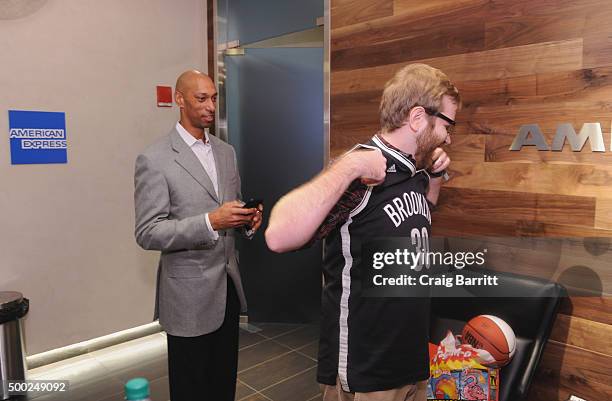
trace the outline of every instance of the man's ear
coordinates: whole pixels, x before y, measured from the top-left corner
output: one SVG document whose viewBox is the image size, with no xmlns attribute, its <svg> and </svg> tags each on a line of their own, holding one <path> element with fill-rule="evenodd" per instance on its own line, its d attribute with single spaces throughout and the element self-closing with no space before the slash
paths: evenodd
<svg viewBox="0 0 612 401">
<path fill-rule="evenodd" d="M 427 116 L 423 107 L 418 106 L 411 109 L 408 116 L 407 123 L 409 127 L 413 132 L 417 132 L 423 128 L 424 124 L 427 124 Z"/>
<path fill-rule="evenodd" d="M 182 92 L 178 91 L 175 91 L 175 101 L 179 108 L 183 108 L 184 106 L 184 98 Z"/>
</svg>

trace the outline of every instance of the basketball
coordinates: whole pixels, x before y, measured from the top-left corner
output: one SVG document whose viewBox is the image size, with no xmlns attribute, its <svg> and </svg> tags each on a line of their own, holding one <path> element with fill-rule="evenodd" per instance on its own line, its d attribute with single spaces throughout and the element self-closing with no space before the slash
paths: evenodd
<svg viewBox="0 0 612 401">
<path fill-rule="evenodd" d="M 462 339 L 463 343 L 467 343 L 478 349 L 483 349 L 489 352 L 496 361 L 492 364 L 487 366 L 496 368 L 504 366 L 508 364 L 512 358 L 516 350 L 516 337 L 511 327 L 503 320 L 495 316 L 489 315 L 480 315 L 473 318 L 467 323 L 462 332 Z"/>
</svg>

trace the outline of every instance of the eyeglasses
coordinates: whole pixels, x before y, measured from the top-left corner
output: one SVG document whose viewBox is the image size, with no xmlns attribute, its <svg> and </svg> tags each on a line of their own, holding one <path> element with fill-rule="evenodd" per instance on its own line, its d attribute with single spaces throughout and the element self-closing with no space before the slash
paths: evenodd
<svg viewBox="0 0 612 401">
<path fill-rule="evenodd" d="M 439 112 L 433 109 L 424 107 L 425 112 L 429 115 L 432 116 L 438 117 L 450 124 L 447 128 L 447 132 L 448 134 L 452 134 L 456 125 L 456 122 L 452 119 L 442 113 Z"/>
</svg>

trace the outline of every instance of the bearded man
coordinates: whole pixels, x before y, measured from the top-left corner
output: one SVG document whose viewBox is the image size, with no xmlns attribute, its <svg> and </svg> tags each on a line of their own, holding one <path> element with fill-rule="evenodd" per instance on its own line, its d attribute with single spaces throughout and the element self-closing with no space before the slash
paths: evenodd
<svg viewBox="0 0 612 401">
<path fill-rule="evenodd" d="M 451 162 L 441 145 L 449 144 L 456 113 L 460 104 L 459 92 L 442 71 L 423 64 L 410 64 L 400 70 L 385 86 L 380 106 L 381 130 L 366 143 L 355 147 L 312 180 L 284 196 L 273 208 L 265 235 L 269 248 L 277 253 L 301 248 L 314 240 L 326 238 L 323 266 L 324 278 L 318 372 L 318 380 L 322 385 L 324 401 L 404 401 L 425 400 L 425 384 L 429 374 L 428 340 L 430 309 L 430 298 L 367 298 L 361 296 L 361 245 L 377 237 L 408 237 L 423 244 L 430 235 L 431 223 L 430 207 L 437 202 L 444 172 Z"/>
</svg>

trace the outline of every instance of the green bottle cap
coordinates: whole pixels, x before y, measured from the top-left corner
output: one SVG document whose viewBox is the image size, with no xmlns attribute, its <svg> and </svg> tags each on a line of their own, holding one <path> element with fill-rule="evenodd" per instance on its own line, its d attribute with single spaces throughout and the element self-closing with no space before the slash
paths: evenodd
<svg viewBox="0 0 612 401">
<path fill-rule="evenodd" d="M 149 389 L 149 383 L 147 379 L 143 378 L 135 378 L 130 380 L 126 383 L 124 388 L 125 392 L 125 400 L 142 400 L 148 398 L 150 394 Z"/>
</svg>

